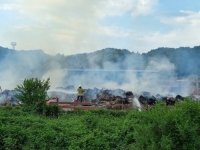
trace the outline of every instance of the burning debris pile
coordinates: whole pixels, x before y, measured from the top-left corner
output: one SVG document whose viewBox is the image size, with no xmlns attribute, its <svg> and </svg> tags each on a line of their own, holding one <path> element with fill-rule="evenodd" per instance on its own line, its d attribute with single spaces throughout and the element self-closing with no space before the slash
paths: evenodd
<svg viewBox="0 0 200 150">
<path fill-rule="evenodd" d="M 85 94 L 85 101 L 86 101 L 90 100 L 91 96 L 89 96 L 95 94 L 91 100 L 91 102 L 96 102 L 94 103 L 102 104 L 105 108 L 110 109 L 128 109 L 132 108 L 145 109 L 151 109 L 153 105 L 154 105 L 159 101 L 163 102 L 167 105 L 165 106 L 171 106 L 175 105 L 176 102 L 183 102 L 184 99 L 185 98 L 180 95 L 176 95 L 175 97 L 171 95 L 167 95 L 163 96 L 159 94 L 158 94 L 155 96 L 152 95 L 148 92 L 142 92 L 140 95 L 134 94 L 130 91 L 125 91 L 120 89 L 114 90 L 107 90 L 109 89 L 104 90 L 94 89 L 96 90 L 89 89 Z"/>
<path fill-rule="evenodd" d="M 172 95 L 168 95 L 162 96 L 159 94 L 155 95 L 157 96 L 153 96 L 148 92 L 143 92 L 140 94 L 135 94 L 134 95 L 132 91 L 127 91 L 120 89 L 111 90 L 109 89 L 101 89 L 95 88 L 91 89 L 85 89 L 83 102 L 90 102 L 95 103 L 107 109 L 119 109 L 117 110 L 134 108 L 145 109 L 151 109 L 153 105 L 155 105 L 158 101 L 162 101 L 163 102 L 168 106 L 172 106 L 176 103 L 174 102 L 182 101 L 185 99 L 180 95 L 175 96 L 177 97 L 173 97 Z M 65 96 L 58 96 L 60 101 L 72 101 L 76 100 L 77 96 L 76 92 L 66 92 Z M 67 88 L 65 88 L 60 88 L 58 89 L 62 91 Z"/>
<path fill-rule="evenodd" d="M 165 106 L 171 106 L 175 105 L 176 102 L 182 102 L 184 101 L 184 97 L 180 96 L 182 95 L 177 95 L 174 97 L 171 95 L 162 96 L 159 94 L 158 94 L 155 96 L 150 96 L 150 93 L 149 92 L 145 92 L 149 94 L 140 95 L 138 98 L 139 102 L 144 106 L 146 106 L 146 109 L 151 109 L 153 105 L 154 105 L 159 101 L 163 102 L 167 105 Z"/>
<path fill-rule="evenodd" d="M 5 106 L 13 106 L 17 105 L 17 103 L 18 99 L 14 96 L 17 94 L 19 94 L 19 92 L 15 90 L 4 90 L 4 91 L 0 93 L 0 105 Z"/>
<path fill-rule="evenodd" d="M 121 110 L 126 109 L 130 109 L 132 105 L 133 99 L 134 96 L 132 92 L 128 91 L 130 92 L 125 92 L 124 91 L 123 96 L 117 96 L 110 94 L 102 93 L 104 94 L 98 95 L 97 100 L 97 101 L 99 104 L 103 104 L 104 107 L 108 109 Z"/>
<path fill-rule="evenodd" d="M 173 95 L 168 95 L 162 96 L 159 94 L 153 96 L 148 92 L 143 92 L 139 94 L 135 94 L 134 95 L 132 91 L 127 91 L 120 89 L 111 90 L 102 88 L 103 89 L 95 88 L 92 89 L 88 88 L 90 89 L 85 89 L 83 102 L 89 102 L 94 103 L 98 105 L 107 109 L 114 109 L 118 110 L 127 109 L 137 108 L 142 109 L 151 109 L 153 105 L 155 105 L 158 101 L 162 101 L 163 102 L 168 106 L 173 106 L 176 102 L 181 101 L 185 100 L 184 99 L 181 95 L 177 95 L 176 97 L 171 96 Z M 60 87 L 54 90 L 51 90 L 47 91 L 49 98 L 58 97 L 59 101 L 64 102 L 71 102 L 76 100 L 77 98 L 77 93 L 74 88 L 75 87 L 71 86 L 67 88 L 64 88 Z M 18 91 L 12 90 L 4 90 L 4 91 L 0 93 L 0 105 L 5 105 L 3 106 L 10 105 L 17 105 L 18 100 L 15 96 L 15 94 L 19 94 Z"/>
<path fill-rule="evenodd" d="M 109 109 L 127 109 L 131 108 L 134 95 L 133 94 L 131 91 L 127 92 L 121 89 L 110 90 L 108 89 L 102 89 L 95 88 L 91 89 L 84 89 L 85 92 L 84 93 L 83 101 L 85 102 L 89 102 L 97 104 L 102 107 Z M 62 88 L 60 87 L 55 90 L 48 91 L 50 97 L 58 97 L 60 102 L 61 101 L 65 102 L 76 101 L 77 99 L 77 92 L 76 92 L 72 90 L 65 90 L 68 88 Z M 72 89 L 74 89 L 73 87 Z"/>
</svg>

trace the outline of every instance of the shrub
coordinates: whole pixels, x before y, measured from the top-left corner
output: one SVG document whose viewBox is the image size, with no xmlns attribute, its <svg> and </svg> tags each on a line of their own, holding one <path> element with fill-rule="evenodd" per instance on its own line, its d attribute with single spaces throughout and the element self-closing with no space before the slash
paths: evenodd
<svg viewBox="0 0 200 150">
<path fill-rule="evenodd" d="M 157 149 L 162 150 L 180 149 L 184 150 L 191 149 L 200 149 L 200 142 L 199 144 L 200 137 L 200 132 L 199 128 L 200 124 L 200 114 L 199 116 L 200 107 L 199 103 L 188 99 L 186 99 L 184 103 L 178 103 L 172 108 L 164 106 L 159 105 L 159 104 L 154 107 L 151 111 L 145 111 L 138 113 L 136 118 L 134 120 L 134 137 L 136 141 L 136 145 L 135 146 L 139 149 L 151 149 L 155 150 Z"/>
<path fill-rule="evenodd" d="M 37 78 L 32 78 L 30 79 L 25 79 L 21 85 L 16 85 L 18 86 L 14 89 L 18 91 L 19 91 L 20 94 L 16 94 L 15 96 L 21 101 L 23 106 L 26 111 L 31 111 L 36 112 L 40 114 L 42 114 L 45 112 L 46 108 L 46 102 L 48 97 L 47 95 L 47 91 L 50 87 L 49 82 L 50 84 L 50 79 L 49 77 L 46 81 L 44 80 L 40 80 Z"/>
<path fill-rule="evenodd" d="M 45 112 L 45 116 L 50 117 L 58 118 L 62 113 L 63 112 L 61 108 L 59 107 L 61 106 L 55 105 L 50 105 L 46 107 Z"/>
</svg>

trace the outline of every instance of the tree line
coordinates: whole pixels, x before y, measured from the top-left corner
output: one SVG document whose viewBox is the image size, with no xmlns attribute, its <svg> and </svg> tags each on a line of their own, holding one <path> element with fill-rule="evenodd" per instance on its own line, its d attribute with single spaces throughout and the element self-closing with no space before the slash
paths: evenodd
<svg viewBox="0 0 200 150">
<path fill-rule="evenodd" d="M 114 70 L 118 69 L 123 70 L 145 70 L 149 64 L 152 59 L 158 63 L 163 59 L 168 59 L 170 63 L 174 65 L 175 69 L 175 73 L 180 77 L 186 77 L 192 74 L 200 76 L 200 46 L 196 46 L 192 48 L 188 47 L 170 48 L 162 47 L 155 49 L 148 51 L 150 52 L 139 54 L 141 53 L 130 52 L 129 50 L 125 49 L 107 48 L 93 52 L 89 53 L 84 53 L 72 55 L 62 55 L 64 54 L 50 55 L 46 54 L 41 50 L 18 51 L 12 50 L 6 48 L 0 47 L 0 62 L 5 62 L 1 71 L 6 68 L 11 67 L 11 64 L 15 64 L 15 66 L 19 66 L 22 69 L 26 68 L 28 75 L 34 75 L 38 77 L 42 76 L 47 71 L 55 68 L 64 69 L 105 69 Z"/>
</svg>

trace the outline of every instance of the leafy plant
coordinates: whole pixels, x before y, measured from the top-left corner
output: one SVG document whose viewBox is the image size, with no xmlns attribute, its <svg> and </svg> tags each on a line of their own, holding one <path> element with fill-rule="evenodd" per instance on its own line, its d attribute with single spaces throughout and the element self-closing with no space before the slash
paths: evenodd
<svg viewBox="0 0 200 150">
<path fill-rule="evenodd" d="M 37 78 L 33 78 L 29 79 L 25 79 L 22 84 L 16 86 L 15 90 L 19 91 L 20 94 L 15 95 L 22 103 L 22 104 L 26 110 L 32 111 L 36 111 L 37 113 L 42 114 L 46 108 L 46 101 L 48 97 L 47 95 L 47 91 L 50 87 L 50 78 L 49 78 L 46 80 L 40 80 Z"/>
<path fill-rule="evenodd" d="M 60 150 L 91 150 L 95 149 L 104 150 L 151 150 L 164 150 L 179 149 L 183 150 L 194 149 L 200 149 L 200 107 L 199 103 L 188 98 L 182 103 L 178 103 L 173 107 L 168 107 L 159 103 L 150 111 L 145 110 L 143 111 L 129 111 L 93 110 L 85 111 L 81 110 L 65 112 L 63 115 L 55 119 L 38 115 L 23 111 L 22 107 L 2 107 L 0 110 L 0 150 L 11 149 L 42 149 L 47 150 L 51 149 Z M 46 108 L 46 113 L 51 115 L 53 112 L 57 113 L 57 106 L 51 106 L 48 112 Z"/>
<path fill-rule="evenodd" d="M 199 124 L 200 119 L 199 110 L 200 112 L 200 107 L 199 103 L 191 100 L 187 98 L 183 103 L 178 103 L 172 108 L 157 104 L 151 111 L 143 111 L 142 113 L 138 113 L 134 120 L 134 137 L 136 141 L 136 145 L 135 146 L 139 149 L 151 149 L 155 150 L 157 149 L 162 150 L 180 149 L 184 150 L 191 149 L 200 149 L 200 142 L 199 144 L 200 137 L 199 131 L 200 122 Z"/>
</svg>

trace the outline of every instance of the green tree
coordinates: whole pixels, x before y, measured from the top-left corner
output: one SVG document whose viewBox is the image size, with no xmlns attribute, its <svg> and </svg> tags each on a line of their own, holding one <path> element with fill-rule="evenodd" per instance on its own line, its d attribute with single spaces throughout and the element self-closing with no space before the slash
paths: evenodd
<svg viewBox="0 0 200 150">
<path fill-rule="evenodd" d="M 37 78 L 33 78 L 29 79 L 25 79 L 22 84 L 16 86 L 15 90 L 19 91 L 20 94 L 17 94 L 16 96 L 22 103 L 23 107 L 27 110 L 32 111 L 36 111 L 36 112 L 41 114 L 42 112 L 43 114 L 46 109 L 46 102 L 48 98 L 47 91 L 50 87 L 50 78 L 49 78 L 46 80 L 40 80 Z"/>
</svg>

